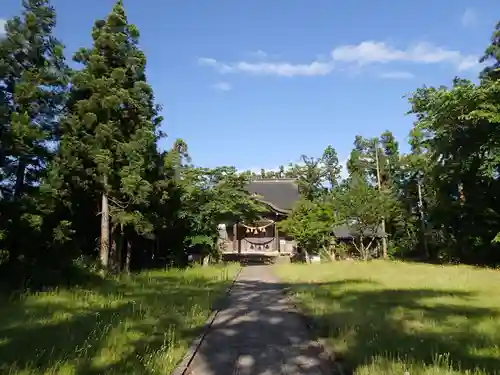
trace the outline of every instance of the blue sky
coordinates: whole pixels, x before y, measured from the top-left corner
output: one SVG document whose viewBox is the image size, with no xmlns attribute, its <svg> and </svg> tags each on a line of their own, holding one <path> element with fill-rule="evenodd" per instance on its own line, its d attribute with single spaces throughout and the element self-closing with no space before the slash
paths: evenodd
<svg viewBox="0 0 500 375">
<path fill-rule="evenodd" d="M 165 117 L 163 127 L 170 137 L 162 145 L 167 148 L 176 137 L 186 139 L 195 163 L 203 166 L 234 165 L 240 169 L 272 168 L 296 160 L 303 154 L 318 156 L 329 143 L 337 149 L 340 159 L 345 160 L 350 152 L 355 135 L 376 136 L 386 129 L 392 130 L 405 149 L 407 135 L 413 119 L 405 114 L 409 107 L 403 96 L 423 85 L 449 84 L 454 75 L 475 78 L 478 71 L 477 58 L 488 44 L 491 33 L 500 13 L 500 2 L 496 0 L 411 1 L 391 0 L 380 1 L 366 0 L 337 1 L 329 0 L 213 0 L 207 1 L 181 0 L 124 0 L 129 18 L 141 30 L 141 44 L 148 57 L 148 74 Z M 59 15 L 57 36 L 66 44 L 69 57 L 78 47 L 90 45 L 90 31 L 94 20 L 107 14 L 115 1 L 109 0 L 53 0 Z M 18 13 L 21 0 L 2 0 L 0 19 L 6 19 Z"/>
</svg>

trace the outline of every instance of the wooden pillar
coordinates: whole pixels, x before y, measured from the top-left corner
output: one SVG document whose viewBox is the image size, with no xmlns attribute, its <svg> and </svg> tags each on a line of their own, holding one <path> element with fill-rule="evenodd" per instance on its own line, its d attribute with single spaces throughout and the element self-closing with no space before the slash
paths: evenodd
<svg viewBox="0 0 500 375">
<path fill-rule="evenodd" d="M 280 249 L 279 234 L 278 228 L 275 221 L 274 225 L 275 235 L 276 249 L 279 253 L 280 251 Z"/>
<path fill-rule="evenodd" d="M 238 240 L 237 238 L 238 226 L 236 222 L 234 225 L 233 223 L 233 250 L 235 253 L 237 250 L 239 254 L 240 250 L 238 244 Z"/>
</svg>

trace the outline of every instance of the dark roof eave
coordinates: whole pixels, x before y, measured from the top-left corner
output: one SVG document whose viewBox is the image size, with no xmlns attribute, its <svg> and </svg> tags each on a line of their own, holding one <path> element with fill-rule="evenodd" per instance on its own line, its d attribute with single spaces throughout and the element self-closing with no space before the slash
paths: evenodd
<svg viewBox="0 0 500 375">
<path fill-rule="evenodd" d="M 340 239 L 353 239 L 359 237 L 359 233 L 351 227 L 345 224 L 341 224 L 333 228 L 332 233 L 333 236 Z M 378 229 L 374 233 L 370 231 L 365 231 L 362 235 L 368 238 L 382 238 L 386 236 L 386 234 L 382 232 L 380 228 L 376 228 Z"/>
<path fill-rule="evenodd" d="M 264 204 L 269 207 L 273 210 L 281 214 L 287 215 L 291 213 L 291 210 L 285 209 L 280 208 L 274 205 L 270 202 L 263 200 L 264 199 L 254 198 L 258 201 Z"/>
<path fill-rule="evenodd" d="M 334 234 L 333 235 L 334 237 L 340 239 L 350 239 L 350 240 L 360 237 L 358 236 L 354 236 L 351 234 L 347 235 L 343 235 L 337 236 Z M 379 234 L 372 235 L 368 234 L 367 234 L 363 237 L 368 238 L 375 238 L 379 239 L 383 238 L 383 236 Z"/>
</svg>

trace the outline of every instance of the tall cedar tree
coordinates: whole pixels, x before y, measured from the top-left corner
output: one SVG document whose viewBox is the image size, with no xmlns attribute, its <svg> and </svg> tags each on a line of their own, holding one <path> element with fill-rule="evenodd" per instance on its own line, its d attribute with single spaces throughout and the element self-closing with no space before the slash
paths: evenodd
<svg viewBox="0 0 500 375">
<path fill-rule="evenodd" d="M 489 78 L 493 80 L 498 80 L 500 77 L 500 22 L 498 22 L 493 33 L 491 37 L 491 44 L 488 46 L 480 60 L 481 63 L 488 62 L 492 62 L 492 64 L 484 68 L 484 69 L 481 73 L 481 78 Z"/>
<path fill-rule="evenodd" d="M 57 120 L 63 109 L 67 83 L 67 67 L 64 60 L 62 44 L 52 35 L 56 22 L 55 10 L 47 0 L 24 0 L 22 17 L 15 17 L 6 23 L 6 36 L 0 40 L 0 127 L 1 141 L 0 166 L 2 170 L 2 187 L 4 195 L 20 197 L 26 188 L 39 181 L 40 173 L 44 168 L 50 154 L 49 142 L 54 140 L 57 129 Z"/>
<path fill-rule="evenodd" d="M 52 35 L 56 22 L 56 12 L 47 0 L 26 0 L 22 2 L 23 8 L 21 15 L 6 22 L 5 34 L 0 40 L 0 210 L 0 230 L 2 243 L 0 248 L 9 249 L 7 257 L 3 256 L 3 261 L 16 262 L 21 258 L 28 263 L 35 257 L 43 257 L 39 247 L 45 234 L 42 224 L 37 197 L 37 187 L 46 170 L 45 166 L 52 156 L 52 144 L 57 138 L 58 120 L 64 109 L 65 96 L 67 92 L 68 71 L 63 54 L 63 45 Z"/>
<path fill-rule="evenodd" d="M 61 194 L 68 194 L 74 197 L 83 194 L 93 203 L 88 209 L 99 210 L 99 193 L 101 204 L 100 257 L 103 268 L 108 268 L 110 245 L 123 244 L 122 235 L 126 232 L 143 234 L 152 232 L 151 225 L 143 213 L 148 205 L 153 183 L 147 179 L 156 165 L 157 152 L 156 147 L 157 131 L 161 118 L 157 116 L 158 107 L 154 105 L 153 92 L 147 82 L 145 73 L 146 57 L 138 47 L 139 33 L 135 26 L 128 23 L 122 1 L 118 1 L 106 19 L 97 21 L 92 31 L 93 47 L 79 50 L 73 60 L 82 64 L 84 68 L 73 75 L 68 117 L 63 121 L 63 134 L 61 138 L 60 151 L 51 176 Z M 88 211 L 84 217 L 91 217 Z"/>
</svg>

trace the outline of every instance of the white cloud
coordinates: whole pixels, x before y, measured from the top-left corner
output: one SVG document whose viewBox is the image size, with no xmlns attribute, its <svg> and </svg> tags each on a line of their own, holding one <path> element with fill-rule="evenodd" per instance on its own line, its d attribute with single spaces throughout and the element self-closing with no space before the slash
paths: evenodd
<svg viewBox="0 0 500 375">
<path fill-rule="evenodd" d="M 217 60 L 213 59 L 214 58 L 200 57 L 202 58 L 198 58 L 198 64 L 202 65 L 203 66 L 215 66 L 218 64 Z"/>
<path fill-rule="evenodd" d="M 478 66 L 478 57 L 473 55 L 464 55 L 459 51 L 437 46 L 431 43 L 422 42 L 411 45 L 404 49 L 400 49 L 381 41 L 364 41 L 358 44 L 339 46 L 332 50 L 328 58 L 320 57 L 306 63 L 294 63 L 283 61 L 271 61 L 270 55 L 262 51 L 255 52 L 253 56 L 260 58 L 256 61 L 223 62 L 209 57 L 198 58 L 198 65 L 212 68 L 221 74 L 240 73 L 258 75 L 287 77 L 300 76 L 310 77 L 315 76 L 324 76 L 330 74 L 339 63 L 352 65 L 358 69 L 371 64 L 405 63 L 424 64 L 430 64 L 445 63 L 451 65 L 458 71 L 472 70 Z M 393 76 L 392 78 L 411 78 L 407 72 L 404 77 L 400 73 L 399 77 Z"/>
<path fill-rule="evenodd" d="M 5 35 L 6 20 L 2 19 L 0 19 L 0 37 L 4 35 Z"/>
<path fill-rule="evenodd" d="M 331 54 L 333 60 L 358 63 L 359 65 L 363 65 L 376 62 L 388 62 L 397 60 L 402 58 L 403 54 L 401 51 L 395 50 L 387 46 L 384 42 L 364 41 L 357 45 L 346 45 L 335 48 Z"/>
<path fill-rule="evenodd" d="M 475 70 L 479 68 L 480 67 L 479 58 L 476 56 L 468 55 L 470 56 L 465 56 L 460 62 L 457 67 L 458 71 Z"/>
<path fill-rule="evenodd" d="M 208 66 L 213 68 L 221 74 L 234 73 L 243 73 L 259 75 L 290 77 L 295 76 L 321 76 L 328 75 L 333 69 L 333 61 L 328 61 L 324 62 L 320 61 L 313 61 L 309 63 L 301 64 L 297 64 L 286 62 L 247 62 L 243 61 L 232 63 L 224 63 L 212 58 L 199 58 L 198 63 L 203 66 Z"/>
<path fill-rule="evenodd" d="M 389 79 L 398 79 L 396 80 L 412 79 L 416 76 L 412 73 L 404 71 L 392 71 L 390 72 L 385 72 L 380 74 L 379 76 L 380 78 Z"/>
<path fill-rule="evenodd" d="M 477 14 L 474 9 L 470 8 L 467 8 L 464 12 L 461 17 L 461 22 L 464 27 L 469 27 L 475 25 L 478 19 Z"/>
<path fill-rule="evenodd" d="M 268 57 L 269 55 L 264 51 L 259 49 L 251 53 L 250 55 L 256 58 L 260 59 L 264 59 Z"/>
<path fill-rule="evenodd" d="M 230 91 L 232 90 L 232 86 L 230 83 L 226 82 L 220 82 L 213 84 L 212 87 L 213 88 L 219 91 Z"/>
<path fill-rule="evenodd" d="M 470 55 L 463 55 L 460 51 L 452 50 L 437 46 L 431 43 L 421 42 L 413 45 L 405 49 L 399 49 L 389 45 L 384 42 L 369 41 L 365 41 L 355 45 L 347 45 L 336 48 L 332 51 L 332 60 L 350 63 L 355 63 L 361 66 L 376 63 L 405 62 L 428 64 L 441 63 L 448 63 L 454 65 L 459 71 L 469 69 L 477 64 L 477 57 Z M 473 60 L 476 63 L 472 64 Z"/>
</svg>

